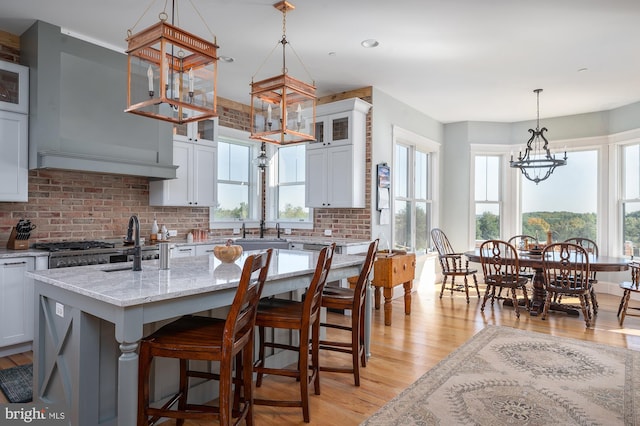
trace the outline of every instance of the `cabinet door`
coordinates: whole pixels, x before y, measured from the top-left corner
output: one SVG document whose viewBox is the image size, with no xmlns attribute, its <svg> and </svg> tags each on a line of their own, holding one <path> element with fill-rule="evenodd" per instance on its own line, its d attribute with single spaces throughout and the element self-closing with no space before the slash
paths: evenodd
<svg viewBox="0 0 640 426">
<path fill-rule="evenodd" d="M 217 245 L 213 244 L 200 244 L 195 246 L 195 255 L 198 256 L 205 255 L 209 255 L 213 254 L 213 248 Z"/>
<path fill-rule="evenodd" d="M 195 252 L 195 246 L 191 245 L 183 245 L 179 246 L 174 246 L 171 251 L 171 257 L 173 258 L 184 257 L 194 256 Z"/>
<path fill-rule="evenodd" d="M 351 207 L 359 207 L 353 205 L 354 182 L 353 179 L 354 168 L 352 151 L 352 147 L 348 145 L 346 146 L 330 147 L 327 151 L 327 176 L 326 180 L 327 190 L 327 205 L 332 208 Z"/>
<path fill-rule="evenodd" d="M 0 347 L 32 341 L 33 337 L 33 291 L 33 280 L 25 277 L 25 271 L 34 269 L 34 258 L 20 258 L 0 260 Z"/>
<path fill-rule="evenodd" d="M 306 155 L 305 203 L 306 207 L 327 207 L 326 203 L 326 189 L 327 169 L 326 165 L 327 161 L 327 149 L 306 149 Z"/>
<path fill-rule="evenodd" d="M 216 172 L 217 160 L 216 147 L 205 145 L 195 145 L 193 179 L 194 179 L 193 190 L 194 196 L 190 203 L 200 206 L 215 206 L 216 202 L 216 185 L 217 177 Z"/>
<path fill-rule="evenodd" d="M 167 185 L 165 197 L 166 196 L 167 205 L 187 205 L 192 196 L 190 192 L 190 174 L 193 168 L 193 144 L 174 141 L 173 156 L 174 164 L 178 166 L 175 179 L 165 181 Z"/>
<path fill-rule="evenodd" d="M 28 115 L 17 113 L 4 111 L 0 111 L 0 161 L 0 201 L 15 201 L 24 202 L 28 201 L 28 165 L 27 134 L 28 128 L 27 119 Z"/>
</svg>

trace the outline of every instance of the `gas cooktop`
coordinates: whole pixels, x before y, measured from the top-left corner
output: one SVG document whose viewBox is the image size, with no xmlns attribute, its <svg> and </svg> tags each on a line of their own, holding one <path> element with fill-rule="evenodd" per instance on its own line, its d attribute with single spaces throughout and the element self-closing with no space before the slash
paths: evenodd
<svg viewBox="0 0 640 426">
<path fill-rule="evenodd" d="M 113 248 L 115 247 L 115 243 L 103 241 L 65 241 L 61 242 L 55 242 L 37 243 L 33 244 L 32 248 L 37 249 L 46 250 L 50 252 L 54 252 L 72 250 L 85 250 L 94 249 Z"/>
</svg>

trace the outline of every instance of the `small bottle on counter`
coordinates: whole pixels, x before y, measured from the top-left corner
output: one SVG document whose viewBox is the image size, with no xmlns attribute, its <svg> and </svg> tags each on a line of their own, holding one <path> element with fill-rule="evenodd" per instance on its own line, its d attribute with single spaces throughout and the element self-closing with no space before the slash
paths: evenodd
<svg viewBox="0 0 640 426">
<path fill-rule="evenodd" d="M 156 215 L 154 212 L 154 217 L 151 230 L 150 239 L 152 242 L 157 240 L 158 239 L 158 235 L 159 229 L 157 221 Z"/>
<path fill-rule="evenodd" d="M 194 241 L 194 236 L 192 232 L 188 232 L 187 237 L 187 242 L 189 243 L 193 243 Z"/>
</svg>

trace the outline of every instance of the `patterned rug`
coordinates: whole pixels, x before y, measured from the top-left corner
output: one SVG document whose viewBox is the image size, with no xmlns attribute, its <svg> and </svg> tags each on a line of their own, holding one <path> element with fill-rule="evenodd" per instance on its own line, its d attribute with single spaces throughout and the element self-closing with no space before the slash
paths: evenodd
<svg viewBox="0 0 640 426">
<path fill-rule="evenodd" d="M 29 364 L 0 370 L 0 388 L 5 395 L 8 401 L 12 403 L 24 403 L 32 401 L 33 372 L 32 368 L 32 364 Z"/>
<path fill-rule="evenodd" d="M 487 326 L 365 421 L 362 425 L 506 425 L 640 425 L 640 352 L 577 340 L 518 330 L 509 327 Z"/>
</svg>

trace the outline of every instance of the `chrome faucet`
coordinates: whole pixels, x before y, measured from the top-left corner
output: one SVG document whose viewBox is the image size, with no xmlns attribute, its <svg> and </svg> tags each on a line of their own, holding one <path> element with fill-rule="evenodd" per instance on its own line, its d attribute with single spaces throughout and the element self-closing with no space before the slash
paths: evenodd
<svg viewBox="0 0 640 426">
<path fill-rule="evenodd" d="M 132 215 L 129 220 L 128 226 L 127 237 L 127 241 L 132 241 L 134 227 L 135 225 L 135 243 L 134 248 L 126 254 L 133 254 L 133 271 L 141 271 L 141 255 L 140 232 L 140 224 L 137 215 Z"/>
<path fill-rule="evenodd" d="M 263 218 L 260 222 L 260 237 L 261 239 L 264 238 L 265 225 L 265 221 Z"/>
<path fill-rule="evenodd" d="M 280 223 L 279 222 L 277 223 L 276 224 L 277 238 L 280 239 L 281 231 L 280 227 Z"/>
<path fill-rule="evenodd" d="M 243 221 L 242 226 L 242 237 L 243 239 L 246 238 L 246 225 Z"/>
</svg>

